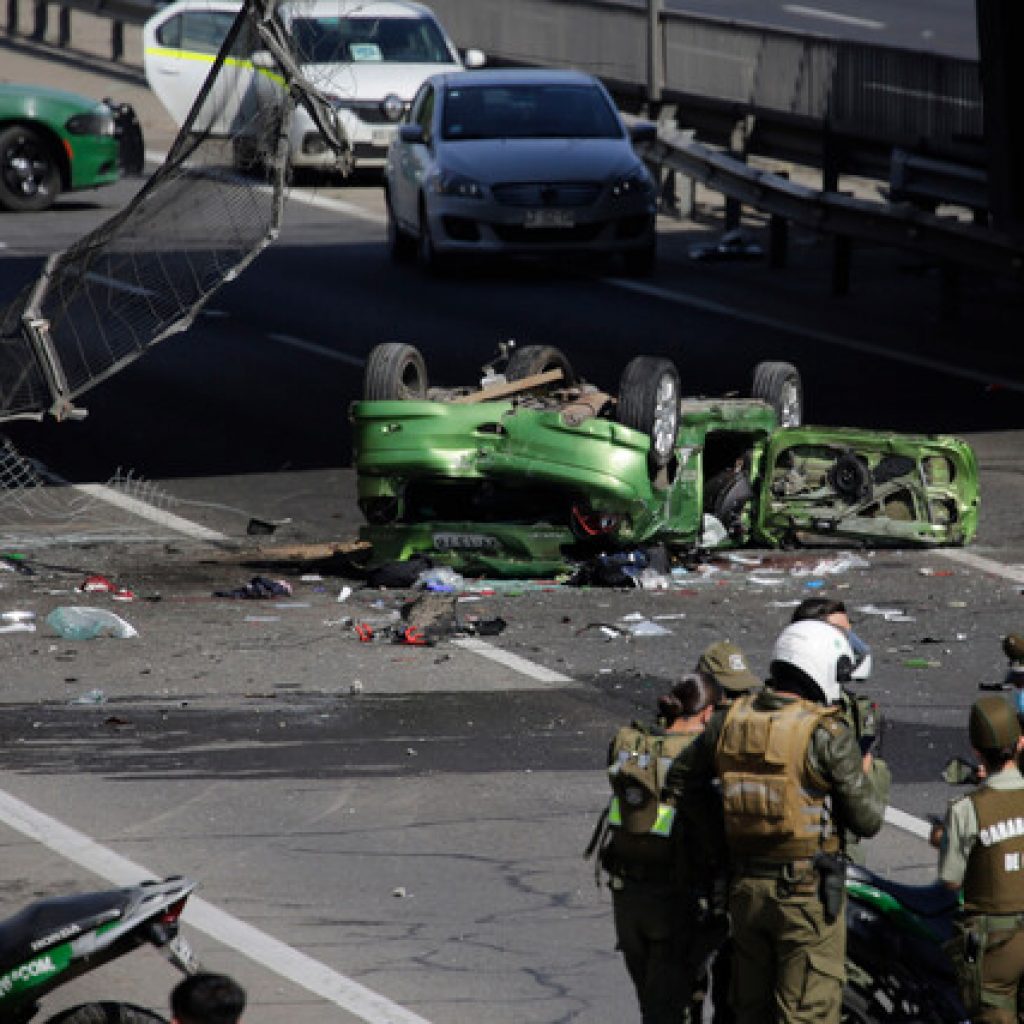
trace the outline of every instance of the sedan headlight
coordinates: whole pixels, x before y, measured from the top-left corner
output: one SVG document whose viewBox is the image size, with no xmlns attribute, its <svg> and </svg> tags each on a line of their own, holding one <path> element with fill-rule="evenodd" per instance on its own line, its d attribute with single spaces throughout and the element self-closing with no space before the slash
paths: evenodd
<svg viewBox="0 0 1024 1024">
<path fill-rule="evenodd" d="M 397 95 L 392 93 L 385 97 L 381 104 L 381 111 L 387 119 L 393 122 L 399 121 L 405 113 L 406 107 L 405 101 Z"/>
<path fill-rule="evenodd" d="M 439 195 L 463 198 L 483 198 L 483 191 L 481 185 L 476 181 L 463 175 L 442 170 L 438 172 L 431 182 L 431 189 L 435 194 Z"/>
<path fill-rule="evenodd" d="M 636 196 L 645 196 L 653 193 L 653 183 L 647 171 L 642 167 L 638 167 L 627 174 L 617 178 L 612 182 L 611 189 L 613 196 L 620 198 L 626 198 Z"/>
<path fill-rule="evenodd" d="M 65 122 L 65 127 L 68 132 L 75 135 L 110 136 L 115 135 L 115 125 L 113 116 L 108 112 L 95 112 L 74 115 Z"/>
</svg>

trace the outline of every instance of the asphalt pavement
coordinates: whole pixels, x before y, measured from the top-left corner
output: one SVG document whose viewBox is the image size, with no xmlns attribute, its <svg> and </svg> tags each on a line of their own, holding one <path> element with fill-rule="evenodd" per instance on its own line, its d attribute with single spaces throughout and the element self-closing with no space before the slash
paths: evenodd
<svg viewBox="0 0 1024 1024">
<path fill-rule="evenodd" d="M 201 879 L 200 904 L 185 926 L 205 962 L 239 976 L 252 996 L 249 1024 L 288 1019 L 296 1024 L 427 1020 L 439 1024 L 629 1020 L 634 1012 L 624 970 L 612 948 L 609 899 L 579 856 L 607 793 L 601 758 L 614 725 L 649 713 L 654 700 L 706 644 L 728 633 L 763 671 L 774 635 L 803 595 L 826 592 L 845 598 L 876 657 L 870 692 L 889 718 L 883 751 L 893 767 L 896 819 L 870 847 L 871 864 L 908 882 L 930 878 L 933 855 L 914 830 L 951 795 L 937 777 L 944 758 L 963 751 L 965 712 L 980 682 L 1000 678 L 999 635 L 1021 625 L 1024 549 L 1019 417 L 1019 293 L 973 277 L 966 282 L 960 325 L 943 318 L 939 277 L 905 254 L 867 253 L 855 260 L 853 296 L 838 301 L 829 294 L 828 244 L 796 238 L 793 267 L 779 274 L 760 264 L 687 265 L 684 247 L 720 226 L 706 195 L 698 221 L 662 223 L 671 268 L 687 267 L 682 304 L 676 282 L 598 286 L 632 314 L 603 343 L 620 349 L 650 329 L 719 385 L 755 334 L 824 352 L 810 372 L 820 405 L 968 429 L 982 466 L 983 520 L 977 545 L 954 552 L 747 552 L 677 577 L 666 591 L 598 591 L 551 585 L 481 586 L 458 603 L 463 616 L 504 617 L 508 629 L 489 642 L 418 648 L 358 641 L 352 622 L 387 625 L 412 593 L 361 589 L 336 551 L 358 529 L 353 477 L 341 444 L 344 403 L 333 389 L 359 377 L 350 350 L 324 391 L 324 427 L 304 425 L 312 455 L 305 465 L 283 423 L 299 390 L 282 367 L 247 408 L 271 411 L 255 424 L 167 407 L 179 443 L 161 446 L 160 424 L 142 433 L 143 407 L 161 405 L 196 357 L 181 338 L 138 364 L 159 367 L 133 406 L 126 391 L 96 403 L 106 436 L 19 430 L 23 450 L 59 468 L 78 466 L 75 485 L 1 495 L 2 547 L 0 606 L 35 613 L 36 631 L 0 635 L 0 844 L 7 869 L 0 912 L 13 912 L 31 897 L 111 884 L 130 870 L 103 850 L 155 874 L 182 872 Z M 331 250 L 331 271 L 367 295 L 384 270 L 379 189 L 352 187 L 309 197 L 326 205 L 290 204 L 291 229 L 261 260 L 310 290 L 284 310 L 299 341 L 327 345 L 314 332 L 326 286 L 301 256 L 344 219 L 349 251 Z M 149 150 L 165 149 L 174 132 L 141 78 L 138 36 L 130 30 L 124 65 L 105 59 L 108 23 L 75 13 L 71 51 L 22 40 L 0 39 L 0 75 L 130 101 L 141 115 Z M 433 307 L 406 283 L 446 370 L 467 354 L 442 347 L 442 308 L 488 329 L 511 296 L 556 293 L 557 327 L 570 333 L 596 288 L 592 281 L 487 278 L 431 284 Z M 174 975 L 158 957 L 137 953 L 55 995 L 47 1010 L 103 995 L 162 1009 Z M 267 279 L 244 276 L 195 330 L 203 344 L 223 334 L 230 365 L 261 361 L 259 292 Z M 0 216 L 5 268 L 27 273 L 45 241 L 116 208 L 122 194 L 109 189 L 37 221 L 37 235 Z M 44 622 L 51 610 L 64 604 L 94 604 L 131 622 L 139 637 L 67 642 Z M 731 317 L 726 339 L 668 338 L 670 320 L 641 313 L 644 304 L 672 303 L 682 325 L 702 316 Z M 259 575 L 288 580 L 293 594 L 273 602 L 217 597 Z M 145 469 L 146 477 L 104 489 L 111 457 Z M 903 361 L 836 347 L 847 336 L 868 336 Z M 78 589 L 95 574 L 133 592 L 132 601 Z M 662 636 L 631 637 L 629 615 L 660 625 Z M 854 362 L 871 365 L 877 388 L 870 396 Z M 374 302 L 375 329 L 388 326 L 384 297 Z M 252 517 L 274 526 L 272 535 L 248 534 Z M 932 375 L 916 405 L 912 394 L 922 374 Z M 843 371 L 866 396 L 845 394 Z M 304 381 L 302 405 L 322 397 Z M 18 800 L 41 818 L 18 816 Z"/>
</svg>

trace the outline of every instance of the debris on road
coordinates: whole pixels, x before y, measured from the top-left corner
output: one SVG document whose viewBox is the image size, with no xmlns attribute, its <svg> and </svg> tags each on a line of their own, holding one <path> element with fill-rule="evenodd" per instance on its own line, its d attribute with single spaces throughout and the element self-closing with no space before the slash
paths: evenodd
<svg viewBox="0 0 1024 1024">
<path fill-rule="evenodd" d="M 106 634 L 118 638 L 128 638 L 137 637 L 138 633 L 132 625 L 120 617 L 106 609 L 83 606 L 62 606 L 55 609 L 47 616 L 46 621 L 60 637 L 72 640 L 83 640 L 92 639 Z"/>
</svg>

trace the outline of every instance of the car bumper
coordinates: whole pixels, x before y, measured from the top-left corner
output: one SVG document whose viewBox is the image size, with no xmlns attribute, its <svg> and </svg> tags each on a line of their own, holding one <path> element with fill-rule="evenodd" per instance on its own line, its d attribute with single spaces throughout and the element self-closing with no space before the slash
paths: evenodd
<svg viewBox="0 0 1024 1024">
<path fill-rule="evenodd" d="M 73 154 L 71 162 L 71 189 L 87 189 L 114 183 L 119 179 L 119 144 L 115 138 L 106 137 L 72 136 L 70 142 Z"/>
<path fill-rule="evenodd" d="M 601 202 L 585 208 L 573 208 L 563 211 L 529 211 L 520 207 L 503 206 L 482 200 L 440 197 L 429 203 L 428 216 L 433 244 L 437 252 L 525 255 L 540 255 L 554 251 L 565 252 L 613 253 L 645 250 L 655 244 L 656 210 L 653 201 L 622 203 Z M 550 222 L 533 226 L 528 223 L 529 214 L 549 217 Z M 563 223 L 554 223 L 557 217 L 564 214 Z"/>
</svg>

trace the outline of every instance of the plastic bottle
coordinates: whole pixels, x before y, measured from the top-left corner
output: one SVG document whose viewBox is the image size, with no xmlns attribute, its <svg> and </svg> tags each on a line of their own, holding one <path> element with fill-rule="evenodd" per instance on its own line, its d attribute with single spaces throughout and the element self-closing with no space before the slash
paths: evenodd
<svg viewBox="0 0 1024 1024">
<path fill-rule="evenodd" d="M 62 606 L 55 609 L 47 617 L 46 621 L 61 637 L 71 640 L 82 640 L 91 639 L 105 633 L 118 638 L 130 638 L 138 635 L 136 630 L 126 621 L 108 610 L 82 606 Z"/>
</svg>

